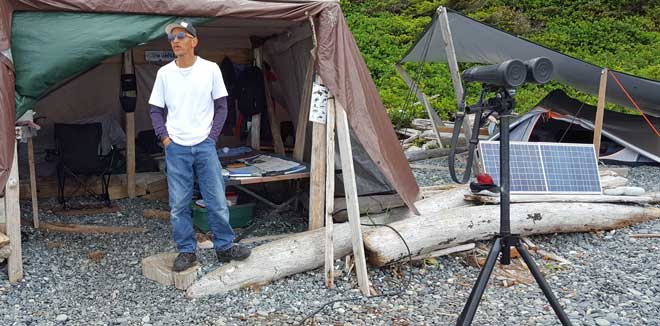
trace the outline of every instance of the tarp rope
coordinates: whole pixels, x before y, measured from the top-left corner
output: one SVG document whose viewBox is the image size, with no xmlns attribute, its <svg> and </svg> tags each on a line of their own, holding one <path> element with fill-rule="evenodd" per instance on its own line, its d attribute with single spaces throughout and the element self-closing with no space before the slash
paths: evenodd
<svg viewBox="0 0 660 326">
<path fill-rule="evenodd" d="M 611 76 L 624 93 L 628 99 L 645 120 L 652 130 L 655 132 L 656 136 L 660 137 L 660 133 L 654 126 L 650 121 L 644 112 L 642 112 L 640 108 L 636 102 L 629 94 L 625 88 L 612 71 L 609 71 L 610 76 Z"/>
</svg>

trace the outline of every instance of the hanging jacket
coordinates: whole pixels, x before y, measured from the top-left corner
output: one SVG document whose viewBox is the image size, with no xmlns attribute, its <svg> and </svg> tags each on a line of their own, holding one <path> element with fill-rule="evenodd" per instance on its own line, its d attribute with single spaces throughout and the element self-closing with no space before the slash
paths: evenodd
<svg viewBox="0 0 660 326">
<path fill-rule="evenodd" d="M 238 110 L 245 116 L 251 116 L 255 114 L 267 112 L 264 81 L 262 71 L 257 67 L 252 66 L 247 68 L 238 75 L 234 91 L 236 97 L 238 101 Z"/>
</svg>

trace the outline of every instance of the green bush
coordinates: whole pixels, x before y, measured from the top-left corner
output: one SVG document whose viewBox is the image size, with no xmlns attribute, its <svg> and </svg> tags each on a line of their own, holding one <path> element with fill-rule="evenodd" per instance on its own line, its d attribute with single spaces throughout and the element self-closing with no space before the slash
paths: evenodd
<svg viewBox="0 0 660 326">
<path fill-rule="evenodd" d="M 660 24 L 657 19 L 660 15 L 660 0 L 577 0 L 573 1 L 553 0 L 377 0 L 342 0 L 341 5 L 363 56 L 370 70 L 389 115 L 395 126 L 406 126 L 413 118 L 428 117 L 421 106 L 395 70 L 394 66 L 413 45 L 429 23 L 438 6 L 442 5 L 513 34 L 593 64 L 656 80 L 660 80 Z M 448 66 L 442 63 L 418 65 L 405 63 L 404 67 L 428 96 L 436 96 L 430 101 L 442 119 L 450 119 L 456 110 L 456 102 Z M 519 89 L 516 97 L 518 113 L 522 113 L 532 108 L 552 89 L 562 89 L 570 95 L 590 104 L 596 104 L 596 98 L 566 86 L 554 82 L 544 86 L 526 85 Z M 468 89 L 469 101 L 477 100 L 479 90 L 475 85 Z M 627 109 L 608 104 L 609 109 L 631 112 Z M 461 70 L 470 65 L 461 64 Z"/>
</svg>

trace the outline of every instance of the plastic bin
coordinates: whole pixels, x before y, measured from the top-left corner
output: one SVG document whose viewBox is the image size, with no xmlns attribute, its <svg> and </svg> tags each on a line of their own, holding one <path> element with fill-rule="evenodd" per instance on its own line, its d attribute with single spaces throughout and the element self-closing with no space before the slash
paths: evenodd
<svg viewBox="0 0 660 326">
<path fill-rule="evenodd" d="M 251 224 L 253 220 L 254 208 L 257 203 L 247 203 L 245 204 L 229 206 L 230 224 L 232 228 L 240 228 L 245 227 Z M 199 206 L 192 202 L 191 201 L 192 216 L 193 224 L 203 232 L 209 232 L 210 230 L 208 224 L 207 209 Z"/>
</svg>

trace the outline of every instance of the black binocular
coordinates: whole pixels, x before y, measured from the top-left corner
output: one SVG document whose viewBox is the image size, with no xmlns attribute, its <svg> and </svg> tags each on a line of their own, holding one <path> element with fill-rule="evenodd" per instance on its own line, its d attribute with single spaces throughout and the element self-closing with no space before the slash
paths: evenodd
<svg viewBox="0 0 660 326">
<path fill-rule="evenodd" d="M 538 57 L 523 62 L 523 61 L 516 59 L 507 60 L 499 64 L 473 67 L 464 71 L 461 76 L 465 82 L 480 82 L 487 85 L 509 88 L 515 88 L 520 86 L 527 82 L 539 84 L 544 84 L 550 81 L 553 70 L 553 64 L 548 58 L 542 57 Z"/>
</svg>

